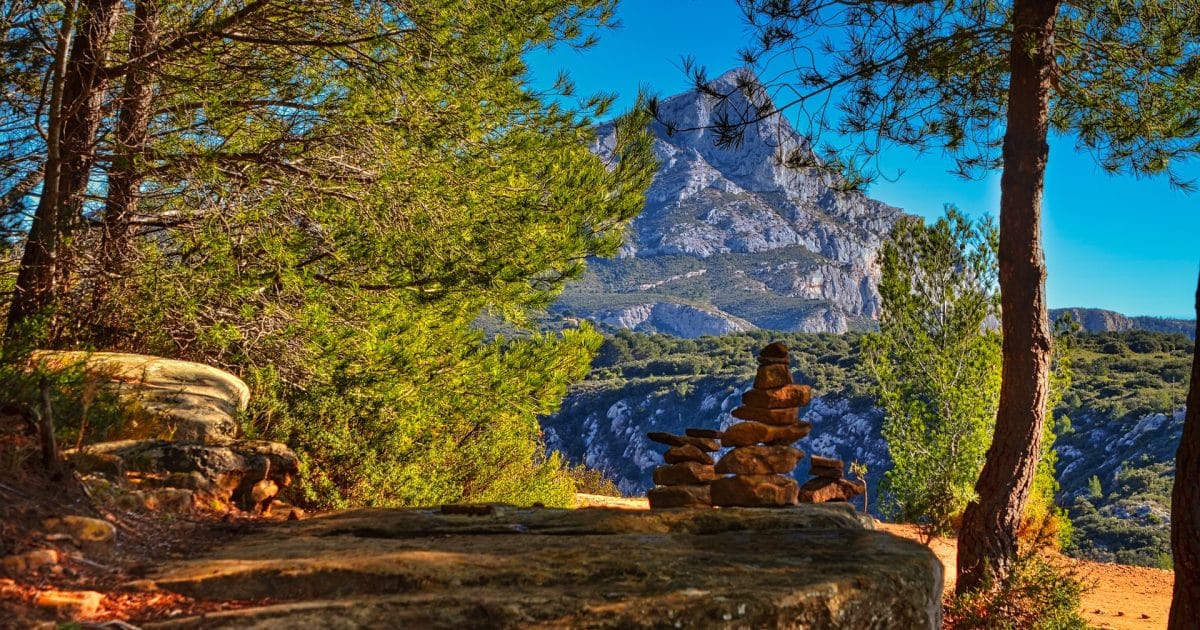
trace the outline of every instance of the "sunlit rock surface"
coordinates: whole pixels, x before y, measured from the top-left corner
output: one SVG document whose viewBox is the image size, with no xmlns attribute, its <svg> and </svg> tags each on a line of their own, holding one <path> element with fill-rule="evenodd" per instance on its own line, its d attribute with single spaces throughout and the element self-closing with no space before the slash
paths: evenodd
<svg viewBox="0 0 1200 630">
<path fill-rule="evenodd" d="M 594 508 L 574 510 L 490 508 L 477 515 L 440 513 L 432 510 L 365 510 L 335 514 L 270 529 L 199 558 L 170 564 L 150 577 L 156 587 L 199 598 L 252 600 L 269 597 L 271 605 L 149 624 L 146 628 L 403 627 L 440 628 L 563 627 L 938 628 L 943 569 L 932 553 L 920 544 L 868 528 L 848 505 L 841 504 L 772 509 L 628 510 Z"/>
</svg>

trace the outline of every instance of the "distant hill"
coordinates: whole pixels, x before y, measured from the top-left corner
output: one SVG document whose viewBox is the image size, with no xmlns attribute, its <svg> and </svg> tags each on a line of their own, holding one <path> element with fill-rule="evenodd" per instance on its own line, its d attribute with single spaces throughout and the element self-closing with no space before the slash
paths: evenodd
<svg viewBox="0 0 1200 630">
<path fill-rule="evenodd" d="M 1050 309 L 1050 319 L 1054 320 L 1067 313 L 1088 332 L 1123 332 L 1137 330 L 1152 332 L 1173 333 L 1183 334 L 1194 340 L 1196 331 L 1196 320 L 1152 317 L 1143 316 L 1131 317 L 1115 312 L 1101 309 L 1072 307 L 1074 308 Z"/>
<path fill-rule="evenodd" d="M 736 94 L 723 103 L 694 90 L 662 100 L 658 116 L 678 126 L 674 134 L 661 124 L 653 124 L 655 151 L 660 164 L 642 213 L 632 222 L 620 255 L 612 260 L 590 260 L 587 276 L 569 286 L 553 309 L 556 314 L 586 318 L 608 326 L 691 337 L 760 329 L 819 332 L 842 332 L 873 327 L 879 312 L 877 252 L 902 211 L 860 193 L 841 190 L 837 178 L 816 169 L 792 168 L 781 162 L 790 156 L 812 156 L 810 145 L 782 116 L 775 114 L 748 128 L 740 145 L 719 147 L 709 126 L 724 116 L 734 120 L 770 107 L 766 95 L 747 98 L 736 86 L 757 80 L 745 70 L 729 72 L 708 84 L 714 90 Z M 612 148 L 613 132 L 611 125 L 599 127 L 595 151 L 603 156 Z"/>
</svg>

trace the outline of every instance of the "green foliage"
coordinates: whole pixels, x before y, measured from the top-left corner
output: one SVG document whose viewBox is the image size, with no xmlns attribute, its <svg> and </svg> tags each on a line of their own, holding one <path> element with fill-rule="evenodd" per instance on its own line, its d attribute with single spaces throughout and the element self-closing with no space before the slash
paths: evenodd
<svg viewBox="0 0 1200 630">
<path fill-rule="evenodd" d="M 884 508 L 900 519 L 923 524 L 936 533 L 948 533 L 955 518 L 974 496 L 974 485 L 990 442 L 1000 385 L 1000 336 L 987 325 L 998 313 L 995 252 L 998 243 L 995 228 L 988 220 L 974 225 L 954 208 L 948 208 L 945 216 L 929 227 L 913 221 L 898 222 L 883 250 L 880 289 L 883 308 L 879 332 L 863 338 L 863 365 L 876 381 L 879 401 L 886 414 L 882 430 L 894 465 L 884 477 Z"/>
<path fill-rule="evenodd" d="M 107 235 L 81 230 L 76 241 L 79 282 L 71 284 L 54 315 L 58 344 L 149 353 L 215 364 L 244 376 L 254 391 L 245 429 L 251 435 L 285 441 L 297 449 L 306 467 L 298 491 L 312 506 L 422 505 L 461 500 L 566 505 L 573 485 L 557 455 L 545 456 L 536 416 L 556 410 L 569 382 L 582 378 L 601 338 L 586 327 L 548 336 L 527 330 L 528 316 L 546 307 L 591 257 L 615 254 L 628 222 L 640 209 L 655 166 L 642 108 L 614 121 L 614 136 L 602 157 L 590 152 L 596 118 L 605 116 L 612 99 L 598 95 L 567 104 L 573 90 L 565 77 L 552 95 L 531 89 L 522 55 L 534 47 L 590 45 L 584 30 L 611 21 L 613 0 L 549 0 L 485 4 L 455 0 L 415 3 L 296 3 L 271 0 L 256 4 L 255 18 L 234 28 L 246 38 L 210 38 L 208 21 L 232 9 L 222 2 L 202 10 L 187 4 L 162 6 L 164 29 L 198 29 L 197 41 L 169 60 L 172 72 L 151 72 L 154 115 L 148 118 L 149 147 L 129 161 L 101 155 L 100 173 L 131 167 L 143 190 L 127 263 L 118 274 L 88 266 L 105 257 Z M 488 337 L 473 324 L 485 313 L 501 318 L 517 333 L 510 337 Z M 105 119 L 98 145 L 111 146 L 114 120 Z M 130 20 L 120 22 L 114 41 L 127 42 Z M 132 75 L 114 74 L 112 94 Z M 112 50 L 112 63 L 119 64 L 126 52 Z"/>
<path fill-rule="evenodd" d="M 574 484 L 575 491 L 581 493 L 621 498 L 622 494 L 614 481 L 603 471 L 588 467 L 584 463 L 567 466 L 567 472 Z"/>
<path fill-rule="evenodd" d="M 1075 570 L 1054 557 L 1034 551 L 1018 554 L 1010 574 L 997 583 L 990 575 L 985 579 L 984 587 L 974 592 L 952 598 L 946 608 L 945 627 L 952 630 L 1086 630 L 1089 626 L 1080 614 L 1080 600 L 1087 587 Z"/>
</svg>

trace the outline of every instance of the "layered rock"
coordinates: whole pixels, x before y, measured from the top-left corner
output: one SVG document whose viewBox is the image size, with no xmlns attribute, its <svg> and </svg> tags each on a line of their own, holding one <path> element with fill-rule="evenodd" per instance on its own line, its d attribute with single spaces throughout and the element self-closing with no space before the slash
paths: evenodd
<svg viewBox="0 0 1200 630">
<path fill-rule="evenodd" d="M 714 458 L 709 454 L 720 449 L 720 443 L 707 432 L 699 431 L 700 435 L 677 435 L 661 432 L 649 432 L 646 437 L 670 447 L 662 457 L 668 464 L 656 468 L 653 475 L 656 486 L 646 494 L 652 508 L 706 507 L 711 505 L 710 483 L 719 478 L 714 469 Z"/>
<path fill-rule="evenodd" d="M 332 514 L 273 527 L 197 557 L 164 563 L 138 585 L 203 600 L 269 601 L 241 609 L 147 623 L 143 627 L 208 628 L 287 627 L 411 627 L 415 628 L 532 627 L 613 628 L 706 627 L 911 628 L 937 628 L 941 622 L 942 565 L 920 544 L 866 528 L 847 505 L 806 505 L 786 510 L 616 510 L 494 509 L 468 514 L 443 514 L 433 510 L 362 510 Z"/>
<path fill-rule="evenodd" d="M 848 502 L 851 498 L 863 494 L 866 490 L 864 483 L 844 479 L 844 464 L 841 460 L 813 455 L 811 459 L 810 474 L 812 478 L 799 488 L 799 501 L 816 503 L 833 502 Z"/>
<path fill-rule="evenodd" d="M 218 443 L 236 438 L 238 433 L 237 416 L 245 410 L 249 401 L 249 389 L 242 380 L 231 374 L 204 364 L 127 353 L 67 351 L 36 351 L 29 358 L 29 366 L 56 371 L 80 371 L 89 384 L 115 397 L 124 419 L 121 432 L 113 437 L 117 439 L 132 438 L 168 439 L 181 442 Z"/>
</svg>

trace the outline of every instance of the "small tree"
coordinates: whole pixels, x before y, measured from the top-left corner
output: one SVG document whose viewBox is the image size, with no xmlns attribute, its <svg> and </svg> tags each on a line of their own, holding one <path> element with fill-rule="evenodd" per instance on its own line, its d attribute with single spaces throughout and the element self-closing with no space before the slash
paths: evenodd
<svg viewBox="0 0 1200 630">
<path fill-rule="evenodd" d="M 883 307 L 879 333 L 868 335 L 863 342 L 864 365 L 877 382 L 880 401 L 886 413 L 883 431 L 894 466 L 884 477 L 884 507 L 903 520 L 921 523 L 933 533 L 949 533 L 953 520 L 974 496 L 973 487 L 988 447 L 1000 388 L 1000 336 L 993 326 L 998 309 L 995 224 L 986 219 L 974 224 L 952 207 L 943 218 L 928 227 L 917 221 L 898 222 L 883 250 L 880 290 Z"/>
</svg>

